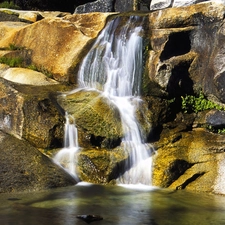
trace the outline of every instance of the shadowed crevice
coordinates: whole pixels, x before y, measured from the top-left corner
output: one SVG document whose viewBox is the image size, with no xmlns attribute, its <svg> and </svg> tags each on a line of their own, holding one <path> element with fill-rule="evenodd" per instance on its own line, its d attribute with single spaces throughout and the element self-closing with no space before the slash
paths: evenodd
<svg viewBox="0 0 225 225">
<path fill-rule="evenodd" d="M 200 177 L 204 175 L 206 173 L 204 172 L 200 173 L 195 174 L 184 182 L 184 183 L 176 187 L 176 190 L 179 190 L 184 189 L 192 182 L 196 180 Z"/>
<path fill-rule="evenodd" d="M 160 60 L 163 61 L 168 59 L 174 56 L 184 55 L 184 54 L 188 53 L 191 49 L 190 32 L 189 32 L 185 31 L 187 32 L 182 32 L 174 33 L 170 34 L 169 38 L 160 57 Z"/>
</svg>

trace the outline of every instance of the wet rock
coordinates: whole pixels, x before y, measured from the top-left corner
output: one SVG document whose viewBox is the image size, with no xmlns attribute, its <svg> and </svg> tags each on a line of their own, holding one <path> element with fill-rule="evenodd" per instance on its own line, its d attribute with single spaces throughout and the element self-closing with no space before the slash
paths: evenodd
<svg viewBox="0 0 225 225">
<path fill-rule="evenodd" d="M 76 184 L 75 180 L 69 175 L 61 168 L 56 165 L 48 158 L 42 154 L 35 148 L 27 142 L 23 140 L 20 140 L 10 135 L 6 134 L 1 131 L 0 136 L 0 193 L 11 192 L 26 192 L 35 191 L 60 187 Z"/>
<path fill-rule="evenodd" d="M 97 221 L 103 220 L 103 217 L 102 217 L 98 215 L 77 215 L 77 219 L 78 218 L 84 221 L 89 224 L 89 223 Z"/>
<path fill-rule="evenodd" d="M 206 114 L 206 123 L 207 125 L 212 127 L 216 129 L 223 128 L 225 127 L 225 111 L 213 110 L 212 110 Z"/>
<path fill-rule="evenodd" d="M 122 174 L 125 172 L 125 163 L 127 159 L 129 156 L 128 152 L 124 151 L 124 149 L 120 147 L 109 150 L 107 149 L 84 149 L 79 152 L 77 156 L 77 161 L 76 165 L 77 169 L 77 173 L 80 179 L 87 182 L 101 184 L 105 184 L 114 183 L 117 178 Z"/>
<path fill-rule="evenodd" d="M 106 97 L 102 96 L 99 92 L 93 91 L 80 91 L 69 94 L 66 96 L 59 96 L 58 101 L 62 108 L 64 108 L 68 113 L 74 117 L 79 133 L 82 134 L 79 139 L 79 143 L 84 147 L 88 145 L 87 140 L 80 139 L 83 135 L 83 137 L 89 136 L 89 145 L 99 147 L 114 147 L 119 145 L 123 136 L 123 131 L 121 123 L 120 116 L 119 112 L 115 105 L 111 102 Z"/>
</svg>

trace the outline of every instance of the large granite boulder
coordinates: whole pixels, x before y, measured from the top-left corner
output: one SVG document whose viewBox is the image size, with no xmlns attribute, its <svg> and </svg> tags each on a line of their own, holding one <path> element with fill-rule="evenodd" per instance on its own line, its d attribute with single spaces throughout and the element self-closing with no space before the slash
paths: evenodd
<svg viewBox="0 0 225 225">
<path fill-rule="evenodd" d="M 153 185 L 175 189 L 186 189 L 196 191 L 202 191 L 220 193 L 225 193 L 221 176 L 221 173 L 224 169 L 224 159 L 225 161 L 224 149 L 225 143 L 223 135 L 218 134 L 214 134 L 202 128 L 197 128 L 189 131 L 188 125 L 178 119 L 176 120 L 177 126 L 173 123 L 167 124 L 164 128 L 159 141 L 154 143 L 157 153 L 154 157 L 153 176 Z"/>
<path fill-rule="evenodd" d="M 10 29 L 15 26 L 15 22 L 0 23 L 0 30 L 4 30 L 4 34 L 0 41 L 0 49 L 7 49 L 11 43 L 15 46 L 19 46 L 23 49 L 29 49 L 31 53 L 30 58 L 30 64 L 35 66 L 51 74 L 54 79 L 63 82 L 67 82 L 70 80 L 74 80 L 75 68 L 86 52 L 85 47 L 89 46 L 91 42 L 98 34 L 104 26 L 107 18 L 109 14 L 103 13 L 91 13 L 93 14 L 77 15 L 69 15 L 62 18 L 54 17 L 48 17 L 38 22 L 29 25 L 20 23 L 16 25 L 16 29 Z"/>
<path fill-rule="evenodd" d="M 213 3 L 204 3 L 181 8 L 171 8 L 154 12 L 149 15 L 151 35 L 150 40 L 152 48 L 149 53 L 149 75 L 151 82 L 161 87 L 161 92 L 170 97 L 178 97 L 182 95 L 197 93 L 202 90 L 205 95 L 225 103 L 223 88 L 224 85 L 223 80 L 224 73 L 223 64 L 223 45 L 224 35 L 223 22 L 225 5 Z"/>
<path fill-rule="evenodd" d="M 31 85 L 27 85 L 16 83 L 0 78 L 0 129 L 6 133 L 8 133 L 20 139 L 22 138 L 27 140 L 33 145 L 39 148 L 62 147 L 63 131 L 63 117 L 57 109 L 56 107 L 56 103 L 54 103 L 54 96 L 56 92 L 66 90 L 68 89 L 63 86 L 54 84 L 52 85 L 37 86 Z M 34 81 L 37 83 L 37 80 Z"/>
<path fill-rule="evenodd" d="M 0 193 L 11 192 L 28 192 L 67 186 L 76 184 L 76 182 L 72 176 L 71 176 L 60 167 L 53 163 L 49 158 L 45 156 L 34 147 L 24 140 L 20 140 L 10 135 L 4 133 L 0 130 Z"/>
<path fill-rule="evenodd" d="M 123 131 L 121 123 L 120 113 L 114 104 L 107 98 L 102 95 L 96 91 L 85 91 L 81 90 L 67 95 L 65 97 L 62 95 L 58 97 L 58 101 L 61 107 L 66 110 L 68 114 L 73 116 L 80 135 L 79 136 L 79 144 L 83 147 L 92 146 L 105 147 L 109 148 L 114 146 L 114 147 L 119 145 L 123 136 Z"/>
</svg>

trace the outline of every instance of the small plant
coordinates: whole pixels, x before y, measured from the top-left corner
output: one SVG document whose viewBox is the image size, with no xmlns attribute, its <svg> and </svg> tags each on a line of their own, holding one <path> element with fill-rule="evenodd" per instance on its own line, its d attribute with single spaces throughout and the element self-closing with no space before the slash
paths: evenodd
<svg viewBox="0 0 225 225">
<path fill-rule="evenodd" d="M 16 44 L 10 43 L 8 49 L 11 50 L 15 51 L 16 50 L 21 50 L 25 48 L 25 47 L 18 46 L 14 45 Z"/>
<path fill-rule="evenodd" d="M 209 100 L 207 100 L 202 92 L 201 91 L 198 97 L 190 95 L 186 95 L 185 97 L 181 96 L 182 104 L 181 106 L 185 113 L 192 112 L 196 112 L 203 111 L 209 109 L 213 109 L 224 110 L 224 107 L 221 106 Z"/>
<path fill-rule="evenodd" d="M 7 1 L 2 2 L 0 4 L 0 8 L 16 9 L 20 9 L 20 7 L 18 5 L 14 4 L 14 1 L 9 1 L 11 2 Z"/>
<path fill-rule="evenodd" d="M 6 64 L 11 67 L 22 67 L 23 65 L 23 60 L 24 62 L 23 58 L 19 57 L 0 57 L 0 63 Z"/>
<path fill-rule="evenodd" d="M 218 133 L 221 134 L 225 134 L 225 128 L 221 128 L 223 129 L 218 129 Z"/>
<path fill-rule="evenodd" d="M 30 65 L 26 67 L 29 69 L 34 70 L 40 72 L 44 74 L 49 78 L 52 78 L 53 77 L 52 73 L 48 71 L 45 67 L 41 66 L 37 66 L 33 64 Z"/>
<path fill-rule="evenodd" d="M 225 134 L 225 128 L 216 128 L 211 125 L 207 125 L 206 128 L 211 132 L 219 134 Z"/>
</svg>

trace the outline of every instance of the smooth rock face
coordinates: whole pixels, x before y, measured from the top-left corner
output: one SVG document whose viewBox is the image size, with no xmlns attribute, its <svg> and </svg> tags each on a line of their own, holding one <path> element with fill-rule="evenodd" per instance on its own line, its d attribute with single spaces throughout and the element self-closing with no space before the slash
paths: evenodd
<svg viewBox="0 0 225 225">
<path fill-rule="evenodd" d="M 0 73 L 0 77 L 2 77 L 7 80 L 17 83 L 30 85 L 41 86 L 46 85 L 50 85 L 59 84 L 58 82 L 52 79 L 48 78 L 42 73 L 27 69 L 23 68 L 10 68 L 4 71 L 5 72 Z"/>
<path fill-rule="evenodd" d="M 172 6 L 171 1 L 172 0 L 160 0 L 162 1 L 158 0 L 152 0 L 150 4 L 150 10 L 155 10 L 160 9 L 167 8 Z"/>
<path fill-rule="evenodd" d="M 10 82 L 1 78 L 0 87 L 0 129 L 5 132 L 10 134 L 20 139 L 22 138 L 27 140 L 34 146 L 41 148 L 58 147 L 62 147 L 63 131 L 63 117 L 58 111 L 54 102 L 54 99 L 49 96 L 54 95 L 58 91 L 66 90 L 61 86 L 55 85 L 39 86 L 23 85 Z"/>
<path fill-rule="evenodd" d="M 18 192 L 25 191 L 23 192 L 35 191 L 65 186 L 72 185 L 76 184 L 75 180 L 67 173 L 61 168 L 56 165 L 48 158 L 42 154 L 35 148 L 27 142 L 17 139 L 0 131 L 0 157 L 1 161 L 0 165 L 0 193 L 11 192 Z"/>
<path fill-rule="evenodd" d="M 155 143 L 157 153 L 154 157 L 153 185 L 172 188 L 173 189 L 185 189 L 197 191 L 218 192 L 215 186 L 218 185 L 218 171 L 223 171 L 223 165 L 221 165 L 225 158 L 224 151 L 224 136 L 217 134 L 213 134 L 202 129 L 196 129 L 188 132 L 184 131 L 188 128 L 181 121 L 176 128 L 169 129 L 165 129 L 161 135 L 160 141 Z M 224 189 L 222 193 L 225 193 Z"/>
</svg>

